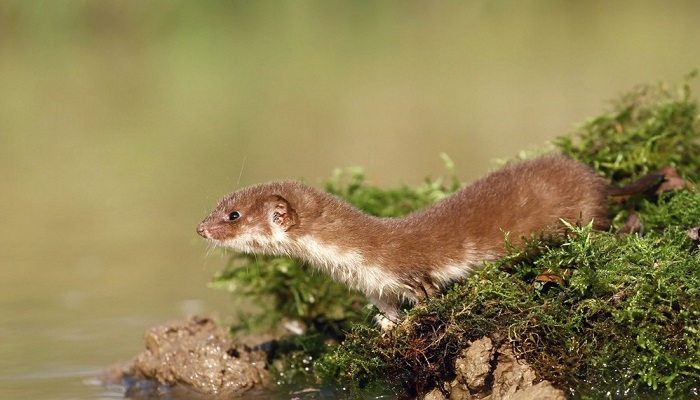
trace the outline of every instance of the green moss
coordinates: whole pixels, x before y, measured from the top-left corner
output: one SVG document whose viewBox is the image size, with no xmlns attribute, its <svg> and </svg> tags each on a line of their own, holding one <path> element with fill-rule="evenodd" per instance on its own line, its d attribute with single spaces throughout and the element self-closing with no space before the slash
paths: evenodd
<svg viewBox="0 0 700 400">
<path fill-rule="evenodd" d="M 532 259 L 522 253 L 512 254 L 511 261 L 519 259 L 510 273 L 503 272 L 503 266 L 490 265 L 440 297 L 415 307 L 408 316 L 416 330 L 399 330 L 384 338 L 376 331 L 358 329 L 333 353 L 321 360 L 321 369 L 328 376 L 362 383 L 378 376 L 390 377 L 389 382 L 402 382 L 404 390 L 423 392 L 450 375 L 450 368 L 457 353 L 471 341 L 487 335 L 502 343 L 507 340 L 515 350 L 517 355 L 534 366 L 541 377 L 573 390 L 580 397 L 602 398 L 609 392 L 616 397 L 632 394 L 654 393 L 658 390 L 683 398 L 697 390 L 700 373 L 700 257 L 694 244 L 681 227 L 673 226 L 644 236 L 630 235 L 620 238 L 609 232 L 591 232 L 589 227 L 575 228 L 573 233 L 561 246 L 547 247 L 542 243 L 544 251 Z M 566 285 L 538 286 L 533 278 L 544 271 L 555 271 L 565 281 Z M 700 195 L 683 193 L 680 197 L 689 200 L 678 207 L 695 207 L 695 212 L 700 212 Z"/>
<path fill-rule="evenodd" d="M 327 381 L 351 382 L 360 387 L 380 383 L 411 394 L 422 393 L 451 376 L 454 358 L 470 341 L 486 335 L 499 343 L 508 343 L 520 358 L 534 365 L 539 376 L 571 389 L 580 398 L 620 398 L 652 396 L 685 397 L 698 393 L 700 376 L 700 258 L 698 246 L 685 232 L 700 224 L 700 194 L 686 189 L 657 196 L 632 198 L 611 208 L 615 223 L 610 232 L 594 232 L 588 227 L 572 227 L 572 234 L 558 243 L 532 239 L 523 250 L 515 250 L 499 263 L 489 265 L 443 294 L 408 311 L 406 324 L 384 336 L 371 324 L 362 297 L 286 259 L 246 258 L 243 264 L 233 264 L 217 279 L 216 285 L 261 300 L 268 323 L 276 324 L 285 319 L 301 320 L 309 329 L 296 340 L 306 344 L 294 347 L 286 367 L 305 365 L 313 357 L 317 373 Z M 613 182 L 623 184 L 667 165 L 674 167 L 686 182 L 696 182 L 700 172 L 700 141 L 697 107 L 685 85 L 676 95 L 662 85 L 638 88 L 616 103 L 614 110 L 584 124 L 571 135 L 556 140 L 563 153 L 588 163 Z M 367 184 L 361 172 L 336 173 L 325 189 L 376 215 L 399 216 L 438 200 L 458 188 L 455 182 L 427 181 L 419 187 L 382 190 Z M 633 208 L 643 224 L 643 235 L 617 235 L 617 230 Z M 538 279 L 543 273 L 559 276 L 559 284 Z"/>
</svg>

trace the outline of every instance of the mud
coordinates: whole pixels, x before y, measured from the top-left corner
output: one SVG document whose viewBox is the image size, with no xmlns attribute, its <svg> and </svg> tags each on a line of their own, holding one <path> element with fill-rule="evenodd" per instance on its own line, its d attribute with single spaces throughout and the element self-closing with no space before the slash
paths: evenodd
<svg viewBox="0 0 700 400">
<path fill-rule="evenodd" d="M 266 353 L 241 344 L 230 338 L 227 331 L 215 325 L 212 320 L 203 318 L 192 318 L 188 320 L 174 322 L 149 329 L 145 334 L 145 350 L 128 363 L 110 368 L 103 377 L 103 383 L 123 385 L 126 389 L 125 397 L 138 399 L 143 398 L 151 398 L 166 395 L 171 398 L 230 398 L 248 394 L 252 391 L 264 389 L 269 381 L 266 366 Z"/>
<path fill-rule="evenodd" d="M 530 366 L 517 360 L 510 349 L 506 347 L 495 348 L 491 340 L 486 337 L 473 342 L 470 347 L 464 349 L 455 362 L 455 379 L 444 383 L 444 390 L 434 389 L 425 396 L 425 400 L 438 400 L 445 399 L 444 393 L 449 393 L 449 400 L 565 400 L 566 396 L 563 391 L 555 388 L 547 381 L 535 383 L 536 375 Z"/>
</svg>

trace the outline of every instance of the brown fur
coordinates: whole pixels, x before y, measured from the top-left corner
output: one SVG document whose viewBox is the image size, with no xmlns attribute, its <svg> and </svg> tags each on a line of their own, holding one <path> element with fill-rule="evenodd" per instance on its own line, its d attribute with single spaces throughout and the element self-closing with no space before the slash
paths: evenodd
<svg viewBox="0 0 700 400">
<path fill-rule="evenodd" d="M 284 255 L 303 259 L 337 279 L 364 292 L 388 319 L 384 328 L 400 319 L 398 308 L 402 300 L 414 301 L 434 294 L 450 282 L 465 276 L 485 262 L 505 256 L 505 234 L 516 246 L 522 244 L 522 237 L 532 234 L 560 234 L 566 229 L 560 219 L 573 223 L 587 224 L 592 220 L 595 228 L 607 227 L 607 183 L 585 165 L 563 157 L 550 156 L 512 164 L 489 174 L 434 205 L 400 218 L 377 218 L 366 214 L 331 195 L 298 182 L 280 181 L 257 185 L 242 189 L 222 199 L 216 209 L 198 226 L 198 233 L 218 244 L 249 253 Z M 227 217 L 234 210 L 242 215 L 236 221 L 229 221 Z"/>
</svg>

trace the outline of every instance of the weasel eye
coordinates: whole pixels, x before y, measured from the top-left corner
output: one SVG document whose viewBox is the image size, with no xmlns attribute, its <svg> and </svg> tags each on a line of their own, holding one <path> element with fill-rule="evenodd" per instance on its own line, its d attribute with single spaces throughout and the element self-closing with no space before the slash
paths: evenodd
<svg viewBox="0 0 700 400">
<path fill-rule="evenodd" d="M 232 212 L 228 215 L 228 219 L 229 221 L 233 221 L 237 219 L 241 216 L 239 212 L 235 211 L 233 212 Z"/>
</svg>

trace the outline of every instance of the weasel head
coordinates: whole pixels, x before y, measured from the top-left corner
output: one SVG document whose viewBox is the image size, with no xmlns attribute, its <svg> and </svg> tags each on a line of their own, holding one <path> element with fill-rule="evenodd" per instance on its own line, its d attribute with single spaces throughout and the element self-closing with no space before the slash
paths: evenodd
<svg viewBox="0 0 700 400">
<path fill-rule="evenodd" d="M 273 182 L 245 188 L 224 197 L 210 215 L 200 223 L 197 229 L 197 233 L 217 245 L 230 248 L 236 251 L 248 253 L 276 255 L 288 255 L 289 242 L 288 231 L 294 228 L 298 221 L 298 216 L 296 211 L 283 195 L 286 184 L 282 182 Z"/>
</svg>

